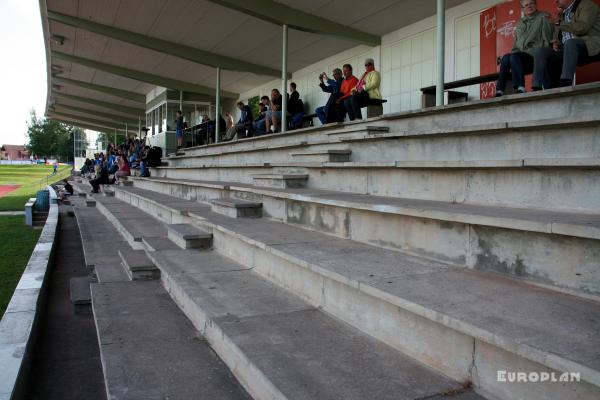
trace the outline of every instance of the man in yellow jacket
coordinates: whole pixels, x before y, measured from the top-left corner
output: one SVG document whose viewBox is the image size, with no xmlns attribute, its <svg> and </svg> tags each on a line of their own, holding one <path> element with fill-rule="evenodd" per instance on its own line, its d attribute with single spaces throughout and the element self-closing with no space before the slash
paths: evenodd
<svg viewBox="0 0 600 400">
<path fill-rule="evenodd" d="M 379 72 L 375 70 L 374 61 L 371 57 L 365 60 L 365 72 L 359 80 L 357 85 L 352 90 L 352 95 L 344 101 L 344 105 L 348 114 L 350 121 L 357 119 L 362 119 L 361 108 L 367 106 L 370 100 L 381 100 L 380 85 L 381 78 Z"/>
</svg>

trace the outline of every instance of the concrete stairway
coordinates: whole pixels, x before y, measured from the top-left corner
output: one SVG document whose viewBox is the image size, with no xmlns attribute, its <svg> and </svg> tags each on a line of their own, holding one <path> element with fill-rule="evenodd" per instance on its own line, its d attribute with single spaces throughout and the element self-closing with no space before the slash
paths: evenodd
<svg viewBox="0 0 600 400">
<path fill-rule="evenodd" d="M 227 367 L 214 353 L 206 341 L 202 339 L 189 321 L 177 307 L 158 281 L 130 280 L 121 266 L 119 252 L 132 264 L 139 261 L 140 254 L 131 248 L 125 240 L 96 208 L 87 208 L 83 199 L 74 198 L 76 217 L 81 233 L 87 267 L 92 267 L 99 282 L 91 284 L 91 298 L 99 345 L 106 390 L 108 399 L 210 399 L 245 400 L 250 398 L 230 372 Z M 82 190 L 87 189 L 80 184 Z"/>
<path fill-rule="evenodd" d="M 459 381 L 471 381 L 484 393 L 491 393 L 500 398 L 573 398 L 597 395 L 600 370 L 597 337 L 600 322 L 600 309 L 597 302 L 533 286 L 493 274 L 462 269 L 433 261 L 297 228 L 286 224 L 262 219 L 238 220 L 213 213 L 208 207 L 184 215 L 170 207 L 173 197 L 133 187 L 117 189 L 116 198 L 135 199 L 136 207 L 150 212 L 160 205 L 163 222 L 190 222 L 213 233 L 213 244 L 216 250 L 311 303 L 395 348 Z M 581 372 L 582 383 L 568 385 L 561 394 L 555 385 L 509 384 L 497 382 L 497 371 L 516 367 L 531 371 Z M 166 266 L 153 259 L 161 269 Z"/>
<path fill-rule="evenodd" d="M 213 250 L 183 249 L 179 247 L 155 251 L 151 246 L 145 246 L 146 254 L 160 270 L 162 283 L 173 299 L 249 393 L 255 398 L 306 399 L 363 398 L 400 399 L 443 398 L 465 400 L 482 399 L 465 384 L 434 370 L 351 326 L 329 315 L 306 299 L 271 282 L 253 269 Z M 174 220 L 163 213 L 162 221 L 148 215 L 141 219 L 144 208 L 143 202 L 135 206 L 97 195 L 98 208 L 129 243 L 140 225 L 134 221 L 145 220 L 168 231 L 172 226 L 166 220 Z M 259 219 L 235 219 L 212 212 L 209 206 L 205 206 L 203 211 L 217 219 L 234 221 L 243 226 L 246 221 L 263 221 Z M 129 193 L 136 188 L 115 188 L 116 198 L 122 193 Z M 155 206 L 166 206 L 158 198 L 152 201 Z M 118 218 L 122 213 L 129 213 L 133 218 Z M 181 217 L 182 211 L 168 208 Z M 119 297 L 112 292 L 103 298 Z M 196 213 L 188 210 L 184 214 L 190 216 Z M 144 297 L 144 293 L 136 292 L 136 296 Z M 144 236 L 141 243 L 147 243 Z"/>
</svg>

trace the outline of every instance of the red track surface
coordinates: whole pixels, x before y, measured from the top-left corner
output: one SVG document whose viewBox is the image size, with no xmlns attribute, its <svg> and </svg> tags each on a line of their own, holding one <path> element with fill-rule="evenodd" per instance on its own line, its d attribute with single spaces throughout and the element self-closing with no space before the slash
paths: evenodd
<svg viewBox="0 0 600 400">
<path fill-rule="evenodd" d="M 2 197 L 14 190 L 15 190 L 21 186 L 19 185 L 0 185 L 0 197 Z"/>
</svg>

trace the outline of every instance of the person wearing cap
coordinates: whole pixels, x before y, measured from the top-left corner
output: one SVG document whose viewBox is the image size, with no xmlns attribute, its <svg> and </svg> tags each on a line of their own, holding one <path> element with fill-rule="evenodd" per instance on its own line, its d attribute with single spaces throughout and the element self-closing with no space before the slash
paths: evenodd
<svg viewBox="0 0 600 400">
<path fill-rule="evenodd" d="M 365 71 L 355 87 L 351 91 L 351 96 L 343 102 L 351 122 L 356 119 L 362 119 L 361 108 L 367 106 L 369 101 L 375 99 L 381 100 L 380 85 L 381 80 L 379 72 L 375 70 L 374 61 L 372 58 L 367 58 L 364 63 Z"/>
</svg>

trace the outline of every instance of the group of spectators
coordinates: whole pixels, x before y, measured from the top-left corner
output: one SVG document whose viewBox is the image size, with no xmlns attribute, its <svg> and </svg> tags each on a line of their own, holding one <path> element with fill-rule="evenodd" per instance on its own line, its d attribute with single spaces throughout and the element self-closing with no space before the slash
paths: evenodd
<svg viewBox="0 0 600 400">
<path fill-rule="evenodd" d="M 128 138 L 118 146 L 112 143 L 109 143 L 105 152 L 98 153 L 94 155 L 94 159 L 86 159 L 81 169 L 82 175 L 88 177 L 93 188 L 91 192 L 98 193 L 100 184 L 114 184 L 119 178 L 130 176 L 132 169 L 140 169 L 140 176 L 145 177 L 149 177 L 149 171 L 148 167 L 158 165 L 162 152 L 161 148 L 149 146 L 145 144 L 145 140 Z"/>
<path fill-rule="evenodd" d="M 315 110 L 316 115 L 323 124 L 334 122 L 342 122 L 347 115 L 350 121 L 362 118 L 361 108 L 367 106 L 371 100 L 381 100 L 380 86 L 381 78 L 380 73 L 375 70 L 374 60 L 369 58 L 365 60 L 365 71 L 359 79 L 353 75 L 353 70 L 351 64 L 345 64 L 341 70 L 337 68 L 333 70 L 333 80 L 324 73 L 319 75 L 319 85 L 324 92 L 330 93 L 327 103 Z M 271 96 L 262 96 L 258 105 L 258 115 L 254 116 L 250 106 L 240 101 L 236 104 L 240 112 L 240 117 L 236 124 L 228 111 L 225 115 L 225 133 L 223 140 L 227 141 L 243 135 L 244 137 L 257 136 L 280 131 L 282 120 L 282 102 L 283 96 L 277 88 L 271 90 Z M 289 118 L 289 130 L 297 129 L 302 127 L 305 115 L 304 104 L 301 99 L 295 82 L 291 82 L 287 95 L 287 110 Z"/>
<path fill-rule="evenodd" d="M 501 60 L 499 78 L 496 85 L 496 96 L 502 96 L 506 89 L 507 80 L 511 77 L 514 90 L 521 93 L 525 92 L 525 74 L 533 73 L 532 91 L 573 85 L 576 67 L 594 61 L 600 53 L 600 8 L 591 0 L 556 0 L 557 11 L 551 14 L 538 10 L 536 0 L 520 0 L 524 15 L 516 27 L 514 45 L 511 53 L 504 55 Z"/>
<path fill-rule="evenodd" d="M 362 119 L 362 115 L 361 108 L 367 106 L 370 101 L 382 99 L 380 88 L 381 77 L 379 72 L 375 70 L 374 60 L 371 58 L 367 58 L 364 63 L 365 70 L 360 79 L 353 75 L 353 67 L 349 64 L 344 64 L 341 71 L 338 67 L 333 70 L 332 79 L 323 72 L 319 77 L 319 85 L 324 92 L 330 93 L 327 103 L 323 106 L 316 109 L 315 112 L 321 123 L 343 122 L 347 114 L 349 120 Z"/>
<path fill-rule="evenodd" d="M 271 90 L 271 96 L 262 96 L 258 105 L 258 114 L 254 117 L 251 107 L 241 101 L 236 104 L 240 112 L 240 117 L 236 124 L 234 123 L 232 114 L 228 112 L 225 115 L 225 133 L 223 140 L 227 141 L 243 135 L 245 137 L 262 135 L 281 131 L 282 117 L 282 107 L 283 97 L 277 88 Z M 289 118 L 289 122 L 288 129 L 292 130 L 302 127 L 303 119 L 305 115 L 304 105 L 297 90 L 297 86 L 295 82 L 291 82 L 289 88 L 291 93 L 286 93 L 287 99 L 287 111 Z"/>
</svg>

